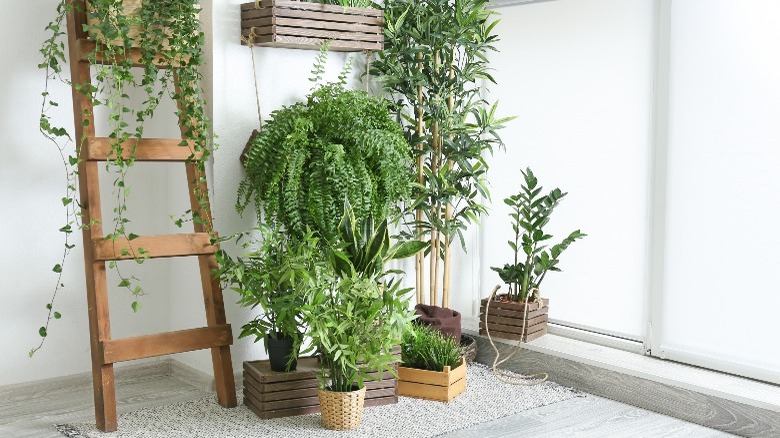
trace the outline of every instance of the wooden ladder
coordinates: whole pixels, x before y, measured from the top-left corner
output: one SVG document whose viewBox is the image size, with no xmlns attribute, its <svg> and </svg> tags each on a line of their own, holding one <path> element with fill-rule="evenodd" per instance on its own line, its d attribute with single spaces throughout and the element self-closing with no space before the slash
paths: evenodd
<svg viewBox="0 0 780 438">
<path fill-rule="evenodd" d="M 143 236 L 133 240 L 132 246 L 146 249 L 150 258 L 189 256 L 198 256 L 207 320 L 207 327 L 121 339 L 111 339 L 106 270 L 106 262 L 129 259 L 134 256 L 120 253 L 119 248 L 130 248 L 130 242 L 120 239 L 115 242 L 105 237 L 101 223 L 101 206 L 98 173 L 98 162 L 109 160 L 111 139 L 95 137 L 91 99 L 73 88 L 75 139 L 85 139 L 80 151 L 79 180 L 83 223 L 94 223 L 83 231 L 83 235 L 96 424 L 101 431 L 113 431 L 117 430 L 115 386 L 113 363 L 210 348 L 212 357 L 218 402 L 222 407 L 235 407 L 237 403 L 230 348 L 233 341 L 231 327 L 226 321 L 221 285 L 210 273 L 217 267 L 215 255 L 216 248 L 211 244 L 209 231 L 203 224 L 195 223 L 195 232 L 191 234 L 179 234 Z M 144 139 L 137 141 L 135 160 L 143 161 L 183 162 L 186 168 L 192 211 L 198 211 L 204 223 L 211 224 L 208 203 L 203 212 L 193 189 L 199 184 L 203 194 L 207 192 L 205 183 L 199 183 L 196 164 L 187 161 L 191 154 L 190 148 L 179 146 L 181 139 Z M 74 8 L 67 16 L 70 65 L 72 82 L 78 84 L 90 82 L 91 78 L 88 55 L 95 50 L 95 43 L 88 40 L 82 26 L 86 21 L 84 0 L 72 0 L 82 8 Z M 140 55 L 134 48 L 129 56 L 137 61 Z"/>
</svg>

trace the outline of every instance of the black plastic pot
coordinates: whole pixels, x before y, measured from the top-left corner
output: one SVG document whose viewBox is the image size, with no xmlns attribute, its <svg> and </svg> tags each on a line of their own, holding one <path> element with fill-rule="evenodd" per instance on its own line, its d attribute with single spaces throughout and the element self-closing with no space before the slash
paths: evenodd
<svg viewBox="0 0 780 438">
<path fill-rule="evenodd" d="M 285 337 L 278 333 L 276 337 L 273 337 L 269 334 L 266 339 L 267 341 L 267 349 L 269 357 L 271 369 L 278 372 L 294 371 L 297 367 L 297 360 L 293 360 L 288 370 L 287 365 L 291 356 L 295 353 L 293 351 L 294 341 L 292 337 Z"/>
</svg>

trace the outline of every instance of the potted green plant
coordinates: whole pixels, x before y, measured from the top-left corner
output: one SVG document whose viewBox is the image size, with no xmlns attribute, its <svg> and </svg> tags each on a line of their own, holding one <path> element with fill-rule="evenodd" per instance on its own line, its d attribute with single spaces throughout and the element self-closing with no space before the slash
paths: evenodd
<svg viewBox="0 0 780 438">
<path fill-rule="evenodd" d="M 404 335 L 402 345 L 402 363 L 398 368 L 398 395 L 448 402 L 466 390 L 466 362 L 462 354 L 461 346 L 451 336 L 446 336 L 439 331 L 427 326 L 414 323 Z"/>
<path fill-rule="evenodd" d="M 509 216 L 512 220 L 514 239 L 507 242 L 514 254 L 513 263 L 508 263 L 501 267 L 491 267 L 509 288 L 506 294 L 495 295 L 501 286 L 496 287 L 490 297 L 482 300 L 480 319 L 480 333 L 508 339 L 516 339 L 525 342 L 543 335 L 547 330 L 547 315 L 549 300 L 539 296 L 540 285 L 549 271 L 561 271 L 558 266 L 560 256 L 573 242 L 587 236 L 579 230 L 573 231 L 559 243 L 549 246 L 548 241 L 554 237 L 544 231 L 554 210 L 567 194 L 556 188 L 545 195 L 532 170 L 528 168 L 522 172 L 524 181 L 519 192 L 505 199 L 504 203 L 511 208 Z"/>
<path fill-rule="evenodd" d="M 237 210 L 242 213 L 250 203 L 254 203 L 258 218 L 278 222 L 291 236 L 300 236 L 310 229 L 323 239 L 321 243 L 337 240 L 339 222 L 343 212 L 346 198 L 359 221 L 369 217 L 382 218 L 398 216 L 400 202 L 408 197 L 412 180 L 411 151 L 402 131 L 390 113 L 391 102 L 359 90 L 345 89 L 348 70 L 343 71 L 338 82 L 320 85 L 328 52 L 324 45 L 313 69 L 315 88 L 305 100 L 275 111 L 260 133 L 251 140 L 244 156 L 246 175 L 238 189 Z"/>
<path fill-rule="evenodd" d="M 417 183 L 413 193 L 415 216 L 407 221 L 410 226 L 409 237 L 428 243 L 426 249 L 417 254 L 415 263 L 418 315 L 456 338 L 460 337 L 460 315 L 450 309 L 450 275 L 454 241 L 459 241 L 465 250 L 464 230 L 486 212 L 482 197 L 490 199 L 486 184 L 487 161 L 483 158 L 496 147 L 504 146 L 497 132 L 510 118 L 496 117 L 496 106 L 482 97 L 482 79 L 493 80 L 490 75 L 487 54 L 495 49 L 496 36 L 492 32 L 496 23 L 486 0 L 389 0 L 384 2 L 385 20 L 385 47 L 372 65 L 372 73 L 402 109 L 401 123 L 407 139 L 415 150 Z M 425 259 L 427 255 L 429 264 L 426 272 Z"/>
<path fill-rule="evenodd" d="M 320 257 L 317 239 L 312 233 L 307 233 L 300 239 L 292 239 L 276 225 L 261 225 L 252 232 L 250 238 L 240 246 L 251 251 L 243 257 L 234 259 L 223 250 L 218 251 L 220 270 L 216 272 L 229 287 L 240 295 L 239 305 L 262 311 L 253 320 L 243 326 L 239 338 L 254 336 L 255 342 L 264 341 L 272 371 L 291 371 L 296 369 L 298 354 L 303 341 L 301 308 L 304 302 L 296 283 L 305 281 Z M 243 240 L 246 232 L 223 240 Z"/>
<path fill-rule="evenodd" d="M 373 373 L 380 375 L 386 371 L 391 371 L 398 359 L 393 353 L 393 348 L 401 342 L 402 334 L 413 317 L 407 296 L 411 289 L 403 289 L 398 281 L 383 270 L 385 260 L 400 257 L 405 252 L 411 255 L 417 250 L 416 245 L 398 244 L 390 247 L 385 219 L 375 230 L 365 221 L 359 229 L 351 209 L 347 208 L 340 224 L 343 241 L 329 250 L 328 263 L 317 270 L 315 282 L 307 287 L 306 300 L 303 311 L 312 345 L 320 354 L 322 367 L 319 395 L 323 424 L 326 428 L 341 430 L 359 427 L 365 395 L 364 381 Z"/>
</svg>

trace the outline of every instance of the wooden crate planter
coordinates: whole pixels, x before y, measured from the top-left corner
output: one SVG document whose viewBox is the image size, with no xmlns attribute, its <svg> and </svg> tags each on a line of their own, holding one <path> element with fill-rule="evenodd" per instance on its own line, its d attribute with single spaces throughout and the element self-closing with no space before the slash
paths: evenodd
<svg viewBox="0 0 780 438">
<path fill-rule="evenodd" d="M 547 328 L 549 305 L 549 299 L 542 298 L 542 306 L 537 302 L 528 303 L 528 310 L 527 319 L 524 319 L 525 313 L 525 304 L 516 302 L 504 302 L 496 300 L 491 302 L 487 322 L 491 337 L 522 341 L 527 342 L 538 338 L 547 333 Z M 485 311 L 488 298 L 482 300 L 480 312 L 480 335 L 486 335 L 485 324 Z M 521 333 L 525 334 L 521 340 Z"/>
<path fill-rule="evenodd" d="M 447 366 L 442 372 L 431 371 L 405 367 L 401 366 L 398 367 L 398 394 L 404 396 L 426 399 L 431 400 L 448 402 L 466 390 L 466 376 L 467 366 L 464 358 L 462 356 L 458 365 L 453 369 Z"/>
<path fill-rule="evenodd" d="M 383 49 L 384 35 L 384 19 L 382 10 L 371 8 L 357 8 L 298 1 L 262 0 L 259 10 L 254 2 L 241 4 L 241 36 L 247 39 L 254 28 L 254 45 L 269 47 L 277 47 L 301 49 L 319 49 L 321 43 L 330 40 L 330 51 L 378 51 Z"/>
<path fill-rule="evenodd" d="M 320 413 L 318 394 L 318 381 L 316 376 L 320 369 L 317 357 L 299 358 L 297 370 L 290 372 L 275 372 L 271 370 L 269 361 L 249 361 L 243 363 L 244 391 L 244 404 L 260 418 L 265 419 Z M 380 381 L 370 380 L 365 382 L 366 390 L 365 407 L 393 404 L 397 403 L 397 381 L 391 372 L 385 372 Z"/>
</svg>

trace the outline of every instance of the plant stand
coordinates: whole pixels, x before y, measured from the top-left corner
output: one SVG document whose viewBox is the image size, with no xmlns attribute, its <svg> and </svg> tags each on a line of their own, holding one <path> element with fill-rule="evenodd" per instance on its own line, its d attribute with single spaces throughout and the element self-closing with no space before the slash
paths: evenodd
<svg viewBox="0 0 780 438">
<path fill-rule="evenodd" d="M 384 22 L 382 10 L 373 8 L 359 8 L 298 1 L 272 0 L 261 0 L 259 9 L 254 1 L 241 5 L 241 34 L 244 40 L 253 37 L 253 45 L 259 46 L 317 50 L 323 42 L 330 41 L 330 51 L 379 51 L 383 49 L 384 35 Z"/>
<path fill-rule="evenodd" d="M 487 317 L 487 326 L 492 337 L 527 342 L 538 338 L 547 333 L 547 328 L 549 305 L 549 299 L 542 298 L 542 306 L 537 302 L 529 302 L 527 318 L 525 320 L 525 304 L 521 302 L 506 302 L 495 300 L 490 303 L 489 313 Z M 486 335 L 485 324 L 485 314 L 488 298 L 481 301 L 479 331 L 479 335 Z"/>
<path fill-rule="evenodd" d="M 315 357 L 299 358 L 297 370 L 289 372 L 276 372 L 271 370 L 269 360 L 243 362 L 244 391 L 244 404 L 261 419 L 269 419 L 317 413 L 321 412 L 318 395 L 318 384 L 317 375 L 320 371 L 319 359 Z M 366 380 L 365 407 L 393 404 L 397 403 L 397 381 L 390 372 L 385 372 L 380 381 Z"/>
<path fill-rule="evenodd" d="M 461 357 L 459 362 L 455 369 L 445 366 L 442 372 L 424 370 L 399 366 L 398 371 L 399 378 L 398 387 L 399 395 L 430 400 L 448 402 L 466 390 L 466 375 L 467 367 L 465 359 Z"/>
<path fill-rule="evenodd" d="M 211 349 L 218 402 L 224 407 L 233 407 L 237 405 L 230 350 L 233 339 L 231 327 L 226 321 L 222 292 L 218 279 L 212 278 L 211 271 L 217 267 L 215 256 L 216 247 L 211 244 L 210 230 L 196 223 L 194 233 L 146 236 L 139 237 L 131 242 L 125 239 L 109 240 L 103 234 L 99 180 L 100 163 L 110 159 L 112 139 L 96 137 L 92 103 L 88 97 L 74 89 L 73 96 L 75 139 L 84 139 L 80 152 L 82 161 L 78 165 L 80 197 L 84 224 L 93 224 L 83 229 L 83 236 L 95 410 L 97 427 L 104 432 L 117 430 L 114 363 L 209 348 Z M 129 248 L 145 248 L 151 258 L 189 256 L 198 256 L 207 321 L 207 327 L 121 339 L 111 339 L 106 264 L 111 261 L 133 259 L 134 250 L 127 254 Z M 198 182 L 196 164 L 189 162 L 190 148 L 179 146 L 183 139 L 144 139 L 137 141 L 135 159 L 141 161 L 179 162 L 186 167 L 192 211 L 199 211 L 202 218 L 210 218 L 209 204 L 202 207 L 193 190 L 196 186 L 207 194 L 206 182 Z M 67 16 L 70 70 L 73 83 L 88 83 L 92 80 L 87 56 L 95 50 L 95 43 L 89 40 L 83 29 L 86 18 L 85 10 L 84 0 L 73 0 L 79 7 L 72 10 Z M 138 61 L 140 52 L 134 48 L 127 56 Z M 127 144 L 126 151 L 131 149 L 133 140 Z"/>
</svg>

